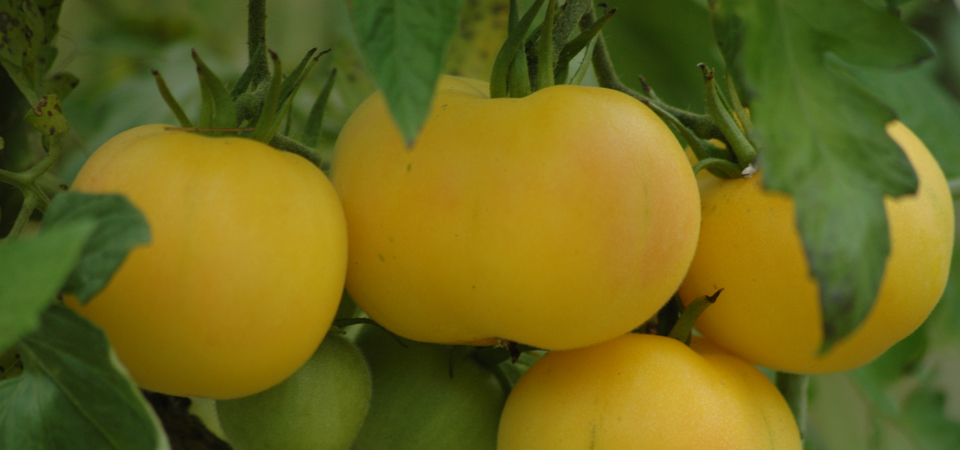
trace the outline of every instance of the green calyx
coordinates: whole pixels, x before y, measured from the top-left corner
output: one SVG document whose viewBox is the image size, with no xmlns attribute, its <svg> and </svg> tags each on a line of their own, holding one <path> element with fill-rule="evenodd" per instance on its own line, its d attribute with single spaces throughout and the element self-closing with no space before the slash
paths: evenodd
<svg viewBox="0 0 960 450">
<path fill-rule="evenodd" d="M 261 141 L 280 150 L 294 153 L 306 158 L 319 168 L 321 164 L 319 155 L 315 148 L 322 124 L 323 110 L 330 95 L 334 78 L 330 77 L 314 105 L 302 135 L 303 143 L 279 133 L 283 120 L 288 120 L 294 97 L 321 56 L 330 51 L 317 52 L 316 48 L 310 50 L 292 72 L 284 76 L 280 59 L 275 53 L 266 49 L 261 38 L 251 50 L 251 62 L 233 86 L 228 86 L 207 66 L 195 51 L 191 54 L 196 64 L 201 91 L 201 107 L 197 122 L 191 121 L 172 94 L 163 78 L 157 70 L 152 71 L 161 95 L 175 116 L 182 130 L 213 136 L 239 136 Z M 272 64 L 272 76 L 268 68 L 264 78 L 260 65 L 266 60 L 267 53 Z"/>
<path fill-rule="evenodd" d="M 684 308 L 676 322 L 671 329 L 668 336 L 689 345 L 693 328 L 698 317 L 712 304 L 716 301 L 723 289 L 721 289 L 709 296 L 701 296 L 697 298 Z"/>
<path fill-rule="evenodd" d="M 755 146 L 747 137 L 749 131 L 745 125 L 750 123 L 748 115 L 740 103 L 735 89 L 729 90 L 733 103 L 728 103 L 717 86 L 713 69 L 708 68 L 704 63 L 698 64 L 703 73 L 707 92 L 706 98 L 708 110 L 710 115 L 718 125 L 736 158 L 731 161 L 739 165 L 744 176 L 748 176 L 754 172 L 747 168 L 752 165 L 757 153 Z M 737 120 L 746 117 L 746 121 Z M 727 86 L 733 87 L 730 81 Z"/>
<path fill-rule="evenodd" d="M 510 4 L 509 33 L 496 58 L 490 79 L 490 98 L 523 97 L 536 90 L 559 84 L 578 84 L 585 74 L 589 59 L 585 58 L 573 77 L 569 77 L 570 65 L 578 54 L 591 52 L 602 28 L 615 14 L 616 8 L 606 12 L 600 20 L 590 21 L 590 26 L 583 26 L 582 20 L 587 14 L 594 15 L 592 2 L 584 0 L 569 0 L 558 8 L 556 0 L 536 0 L 521 18 L 517 0 L 512 0 Z M 547 6 L 543 22 L 530 33 L 532 22 L 546 2 Z M 579 27 L 581 33 L 572 36 Z"/>
</svg>

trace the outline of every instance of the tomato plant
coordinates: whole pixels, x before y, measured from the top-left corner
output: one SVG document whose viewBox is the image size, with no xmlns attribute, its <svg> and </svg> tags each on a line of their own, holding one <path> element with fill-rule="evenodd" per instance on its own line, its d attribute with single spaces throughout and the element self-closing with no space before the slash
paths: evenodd
<svg viewBox="0 0 960 450">
<path fill-rule="evenodd" d="M 279 384 L 265 391 L 247 397 L 218 401 L 216 405 L 217 417 L 231 445 L 237 450 L 294 450 L 298 449 L 341 450 L 350 449 L 370 407 L 371 383 L 369 370 L 361 352 L 339 332 L 330 332 L 314 355 L 296 372 Z"/>
<path fill-rule="evenodd" d="M 353 446 L 354 450 L 439 448 L 454 450 L 493 450 L 496 446 L 496 429 L 506 396 L 502 385 L 492 370 L 481 365 L 470 356 L 447 345 L 436 345 L 403 340 L 403 348 L 394 336 L 383 330 L 369 326 L 361 330 L 355 341 L 369 363 L 373 384 L 373 393 L 368 414 Z"/>
<path fill-rule="evenodd" d="M 253 404 L 233 434 L 263 448 L 317 435 L 300 429 L 326 427 L 324 443 L 357 448 L 494 448 L 506 393 L 522 375 L 506 410 L 500 444 L 520 448 L 613 442 L 621 447 L 763 448 L 754 436 L 767 432 L 810 450 L 959 449 L 960 264 L 954 264 L 944 289 L 949 195 L 960 196 L 960 77 L 957 2 L 913 0 L 811 2 L 806 0 L 639 0 L 599 3 L 588 0 L 431 0 L 269 1 L 227 2 L 112 0 L 81 2 L 10 0 L 0 3 L 0 397 L 0 448 L 51 450 L 227 448 L 188 412 L 191 400 L 142 390 L 138 385 L 180 395 L 235 397 L 276 384 L 274 389 L 220 404 Z M 356 352 L 313 353 L 331 320 L 344 281 L 372 319 L 407 337 L 435 342 L 499 345 L 482 349 L 408 341 L 406 350 L 380 331 L 363 330 L 360 341 L 374 366 L 371 413 L 357 442 L 351 442 L 365 398 L 323 395 L 329 402 L 312 402 L 291 387 L 302 374 L 355 364 Z M 106 164 L 98 147 L 116 135 L 132 147 L 163 141 L 183 144 L 103 179 L 128 181 L 130 196 L 80 192 L 92 183 L 85 168 L 74 189 L 69 186 L 84 163 Z M 928 194 L 927 173 L 908 161 L 902 131 L 884 132 L 890 121 L 901 120 L 929 147 L 949 181 L 936 219 L 911 210 L 904 222 L 887 213 Z M 697 238 L 728 230 L 735 248 L 696 263 L 691 276 L 748 263 L 731 278 L 674 294 L 695 252 Z M 739 358 L 755 351 L 782 370 L 819 372 L 852 367 L 883 353 L 857 369 L 822 375 L 768 373 L 795 415 L 798 427 L 782 435 L 790 420 L 769 384 Z M 338 229 L 322 221 L 317 196 L 340 213 L 338 265 L 310 237 Z M 658 337 L 689 326 L 707 300 L 716 300 L 699 324 L 718 344 L 694 340 L 692 349 Z M 348 406 L 340 426 L 270 411 Z M 752 278 L 780 286 L 745 313 L 737 308 Z M 117 307 L 119 295 L 143 321 L 124 320 L 76 313 Z M 371 322 L 344 297 L 337 326 Z M 522 409 L 518 403 L 571 401 L 579 394 L 585 406 Z M 690 147 L 702 190 L 678 154 L 677 140 Z M 770 192 L 777 192 L 775 228 L 762 229 Z M 170 241 L 180 242 L 162 265 L 146 257 Z M 557 350 L 523 376 L 538 352 L 525 343 Z M 799 367 L 771 360 L 788 352 L 809 356 Z M 721 228 L 704 206 L 737 218 Z M 178 167 L 167 157 L 204 165 L 203 172 Z M 369 375 L 360 371 L 337 380 L 362 385 Z M 767 231 L 785 233 L 792 241 L 765 241 Z M 332 172 L 336 187 L 325 186 L 317 169 Z M 778 426 L 764 428 L 754 419 L 767 413 Z M 551 421 L 560 431 L 526 435 Z M 318 48 L 302 53 L 288 42 L 309 42 Z M 621 380 L 638 367 L 645 371 L 630 385 Z M 177 131 L 140 125 L 178 122 Z M 639 423 L 617 437 L 615 423 Z M 942 239 L 919 229 L 942 225 Z M 659 419 L 670 423 L 632 438 Z M 570 387 L 547 392 L 552 378 Z M 570 358 L 574 367 L 545 374 Z M 942 288 L 944 298 L 922 322 Z M 734 341 L 753 335 L 742 351 Z"/>
<path fill-rule="evenodd" d="M 891 250 L 878 296 L 869 315 L 853 333 L 824 355 L 818 353 L 823 342 L 822 317 L 817 284 L 811 275 L 802 243 L 794 225 L 796 221 L 793 200 L 783 195 L 762 189 L 762 171 L 751 179 L 722 180 L 707 174 L 700 176 L 703 211 L 700 240 L 696 255 L 679 293 L 686 300 L 723 288 L 722 298 L 699 318 L 697 327 L 705 336 L 752 363 L 782 371 L 797 373 L 820 373 L 850 370 L 868 363 L 918 328 L 941 298 L 948 277 L 954 236 L 953 202 L 943 172 L 924 144 L 903 124 L 894 121 L 886 129 L 906 153 L 918 175 L 919 187 L 916 195 L 884 199 L 890 230 Z"/>
<path fill-rule="evenodd" d="M 381 94 L 374 95 L 356 110 L 339 136 L 330 175 L 345 208 L 350 245 L 347 289 L 361 308 L 390 330 L 410 339 L 439 343 L 491 342 L 495 337 L 547 348 L 573 348 L 598 343 L 629 331 L 661 308 L 680 283 L 695 247 L 699 223 L 696 183 L 677 140 L 658 117 L 636 100 L 612 90 L 577 86 L 554 86 L 520 99 L 489 99 L 487 83 L 445 76 L 440 81 L 434 106 L 415 145 L 408 149 L 394 125 Z"/>
<path fill-rule="evenodd" d="M 105 330 L 122 362 L 143 388 L 173 395 L 227 399 L 254 394 L 275 385 L 296 371 L 315 351 L 326 332 L 338 307 L 344 277 L 346 248 L 345 225 L 339 201 L 325 176 L 306 160 L 247 139 L 208 137 L 165 129 L 164 125 L 148 125 L 122 133 L 103 145 L 88 160 L 74 182 L 73 189 L 88 193 L 123 193 L 145 216 L 153 234 L 151 244 L 133 251 L 104 290 L 85 306 L 69 299 L 66 303 Z"/>
<path fill-rule="evenodd" d="M 508 398 L 499 427 L 498 450 L 525 449 L 656 449 L 679 448 L 743 449 L 801 449 L 800 435 L 790 409 L 775 387 L 760 371 L 705 340 L 695 338 L 690 348 L 677 340 L 660 336 L 629 334 L 608 342 L 581 349 L 548 353 L 522 376 Z"/>
</svg>

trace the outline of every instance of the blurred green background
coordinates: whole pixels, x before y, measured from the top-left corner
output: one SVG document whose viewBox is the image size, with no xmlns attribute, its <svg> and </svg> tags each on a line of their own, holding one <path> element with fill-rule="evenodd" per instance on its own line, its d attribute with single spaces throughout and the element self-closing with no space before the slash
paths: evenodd
<svg viewBox="0 0 960 450">
<path fill-rule="evenodd" d="M 189 49 L 194 49 L 228 83 L 238 77 L 246 63 L 246 2 L 222 0 L 67 0 L 63 6 L 58 40 L 59 56 L 52 72 L 64 70 L 74 73 L 82 81 L 63 106 L 72 126 L 68 141 L 69 152 L 55 176 L 44 181 L 49 185 L 69 182 L 88 155 L 108 138 L 128 128 L 149 123 L 176 123 L 157 91 L 150 69 L 158 69 L 189 115 L 195 118 L 199 108 L 199 89 Z M 870 366 L 847 373 L 812 377 L 808 448 L 838 450 L 879 449 L 960 449 L 960 275 L 960 263 L 955 255 L 953 275 L 942 303 L 923 327 Z M 626 84 L 639 89 L 638 75 L 643 75 L 664 101 L 676 106 L 702 113 L 704 93 L 698 62 L 723 67 L 713 37 L 705 0 L 622 0 L 608 3 L 619 11 L 605 32 L 619 74 Z M 266 44 L 278 53 L 289 71 L 310 48 L 334 49 L 322 59 L 301 90 L 294 107 L 293 130 L 301 126 L 329 71 L 336 66 L 340 73 L 325 116 L 322 150 L 328 155 L 338 132 L 351 111 L 374 89 L 358 55 L 344 0 L 269 0 Z M 946 109 L 931 110 L 931 129 L 942 134 L 932 146 L 949 178 L 960 176 L 960 119 L 948 130 L 941 125 L 960 117 L 960 22 L 957 4 L 951 1 L 918 0 L 901 3 L 903 18 L 934 44 L 939 56 L 915 71 L 938 81 Z M 499 44 L 505 36 L 507 0 L 466 0 L 461 26 L 448 55 L 448 72 L 486 79 Z M 27 107 L 5 77 L 0 77 L 0 132 L 8 144 L 0 154 L 0 165 L 14 170 L 28 164 L 40 154 L 38 139 L 22 132 L 18 121 Z M 19 208 L 18 194 L 8 187 L 0 188 L 0 234 L 8 227 Z M 923 117 L 925 105 L 915 105 L 914 116 Z"/>
</svg>

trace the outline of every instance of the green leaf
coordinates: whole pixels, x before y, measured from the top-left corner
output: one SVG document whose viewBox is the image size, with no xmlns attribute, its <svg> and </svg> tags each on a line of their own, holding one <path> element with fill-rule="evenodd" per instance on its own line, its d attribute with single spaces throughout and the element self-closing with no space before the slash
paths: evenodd
<svg viewBox="0 0 960 450">
<path fill-rule="evenodd" d="M 65 133 L 70 129 L 69 123 L 63 114 L 61 101 L 56 94 L 50 94 L 41 98 L 38 102 L 26 115 L 26 121 L 35 129 L 48 136 L 53 136 Z"/>
<path fill-rule="evenodd" d="M 643 92 L 643 87 L 639 80 L 639 74 L 655 89 L 657 96 L 669 104 L 695 111 L 702 111 L 705 105 L 704 84 L 703 77 L 696 65 L 702 62 L 716 69 L 718 73 L 723 73 L 723 61 L 713 37 L 706 0 L 694 1 L 633 0 L 617 2 L 608 2 L 611 7 L 617 7 L 616 18 L 603 28 L 603 36 L 622 82 L 637 91 Z"/>
<path fill-rule="evenodd" d="M 408 146 L 412 145 L 429 113 L 437 80 L 444 66 L 444 57 L 449 43 L 458 23 L 463 0 L 353 0 L 349 3 L 352 20 L 366 64 L 377 85 L 383 92 L 396 123 Z"/>
<path fill-rule="evenodd" d="M 960 176 L 960 130 L 960 104 L 954 96 L 940 85 L 936 78 L 936 64 L 932 61 L 917 68 L 895 72 L 857 68 L 852 71 L 868 89 L 895 110 L 899 119 L 921 138 L 936 158 L 948 179 Z"/>
<path fill-rule="evenodd" d="M 0 0 L 0 63 L 10 76 L 31 104 L 36 104 L 44 93 L 40 87 L 44 77 L 56 57 L 57 51 L 52 45 L 54 38 L 59 30 L 57 22 L 63 0 Z"/>
<path fill-rule="evenodd" d="M 34 237 L 0 244 L 0 352 L 5 351 L 21 337 L 37 328 L 39 324 L 39 315 L 54 299 L 80 258 L 84 246 L 95 230 L 95 222 L 88 220 L 70 223 Z"/>
<path fill-rule="evenodd" d="M 61 101 L 64 101 L 79 83 L 79 78 L 72 74 L 67 72 L 59 72 L 43 82 L 43 91 L 56 95 Z"/>
<path fill-rule="evenodd" d="M 56 450 L 68 448 L 74 450 L 98 449 L 139 450 L 169 449 L 169 445 L 159 423 L 135 385 L 118 363 L 103 332 L 66 307 L 55 304 L 44 312 L 40 329 L 20 341 L 16 347 L 24 361 L 24 372 L 18 377 L 0 382 L 0 448 L 9 449 Z"/>
<path fill-rule="evenodd" d="M 63 291 L 76 295 L 81 304 L 84 304 L 104 287 L 133 247 L 148 243 L 151 237 L 149 228 L 145 218 L 126 198 L 120 195 L 99 195 L 76 192 L 68 192 L 59 195 L 50 203 L 44 218 L 42 232 L 55 230 L 67 224 L 82 223 L 94 220 L 97 227 L 83 249 L 82 257 L 66 282 Z"/>
<path fill-rule="evenodd" d="M 890 244 L 882 200 L 884 195 L 900 195 L 915 192 L 917 179 L 905 155 L 885 133 L 884 124 L 895 117 L 892 110 L 863 88 L 847 71 L 847 64 L 893 69 L 915 63 L 933 55 L 928 45 L 887 10 L 873 7 L 860 0 L 734 0 L 714 3 L 712 11 L 716 34 L 730 69 L 738 78 L 753 115 L 756 135 L 752 136 L 761 147 L 760 166 L 764 173 L 764 187 L 792 195 L 796 203 L 797 221 L 813 276 L 819 281 L 824 321 L 824 351 L 851 332 L 867 314 L 876 296 Z"/>
<path fill-rule="evenodd" d="M 18 353 L 12 348 L 5 352 L 0 352 L 0 381 L 18 376 L 22 373 L 23 369 L 22 361 Z"/>
<path fill-rule="evenodd" d="M 903 405 L 903 412 L 899 417 L 898 421 L 904 432 L 913 442 L 916 448 L 923 450 L 954 450 L 960 447 L 960 424 L 947 418 L 944 412 L 946 402 L 945 395 L 928 384 L 923 384 L 914 390 L 906 399 Z"/>
</svg>

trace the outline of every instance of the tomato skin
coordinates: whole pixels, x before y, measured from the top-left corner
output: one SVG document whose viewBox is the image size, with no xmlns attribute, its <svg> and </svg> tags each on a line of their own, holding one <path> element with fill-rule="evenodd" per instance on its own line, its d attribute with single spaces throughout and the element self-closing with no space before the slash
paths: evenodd
<svg viewBox="0 0 960 450">
<path fill-rule="evenodd" d="M 720 180 L 708 174 L 699 177 L 703 205 L 701 235 L 697 253 L 680 291 L 681 297 L 688 302 L 700 295 L 724 289 L 719 299 L 699 318 L 696 327 L 703 335 L 751 363 L 777 370 L 795 373 L 829 373 L 853 369 L 871 361 L 919 327 L 938 302 L 947 281 L 954 238 L 954 221 L 952 199 L 944 176 L 938 164 L 920 140 L 901 123 L 891 121 L 886 130 L 905 152 L 919 177 L 918 195 L 884 199 L 891 238 L 891 250 L 878 296 L 871 311 L 859 327 L 821 358 L 817 354 L 822 342 L 822 315 L 817 284 L 810 275 L 806 258 L 796 226 L 793 200 L 784 195 L 762 190 L 762 172 L 747 180 Z"/>
<path fill-rule="evenodd" d="M 514 386 L 501 417 L 497 450 L 556 450 L 593 449 L 597 450 L 696 449 L 724 450 L 801 449 L 800 435 L 789 407 L 772 383 L 757 369 L 705 340 L 695 337 L 691 347 L 671 338 L 653 335 L 630 334 L 584 349 L 550 352 L 531 367 Z"/>
<path fill-rule="evenodd" d="M 355 341 L 368 361 L 373 383 L 373 396 L 370 403 L 370 410 L 353 445 L 352 450 L 410 450 L 431 449 L 454 450 L 492 450 L 496 448 L 496 436 L 498 423 L 506 398 L 506 394 L 493 369 L 481 365 L 472 356 L 450 346 L 430 344 L 406 340 L 403 348 L 394 336 L 379 328 L 366 326 L 358 334 Z"/>
<path fill-rule="evenodd" d="M 291 376 L 272 388 L 254 395 L 237 399 L 217 401 L 216 408 L 219 421 L 234 450 L 347 450 L 351 448 L 369 409 L 372 390 L 370 371 L 359 349 L 341 334 L 331 333 L 324 340 L 311 359 Z"/>
<path fill-rule="evenodd" d="M 380 94 L 375 94 L 357 109 L 342 131 L 336 147 L 330 176 L 343 202 L 349 228 L 350 254 L 346 287 L 354 299 L 372 318 L 395 333 L 414 340 L 437 343 L 489 343 L 502 338 L 551 349 L 574 348 L 594 344 L 630 331 L 656 312 L 677 288 L 691 259 L 699 228 L 698 196 L 694 177 L 675 137 L 656 115 L 636 100 L 613 90 L 575 86 L 554 86 L 520 99 L 489 99 L 487 83 L 446 76 L 440 82 L 432 111 L 414 148 L 406 149 Z"/>
<path fill-rule="evenodd" d="M 345 275 L 346 251 L 345 221 L 336 194 L 322 172 L 302 158 L 244 138 L 212 138 L 164 129 L 165 125 L 150 125 L 129 130 L 108 141 L 90 157 L 76 178 L 72 189 L 89 193 L 123 193 L 145 215 L 153 236 L 150 244 L 133 250 L 103 291 L 83 307 L 71 298 L 66 303 L 106 331 L 121 361 L 143 388 L 172 395 L 225 399 L 249 395 L 267 389 L 289 376 L 313 354 L 329 327 L 338 306 Z"/>
</svg>

